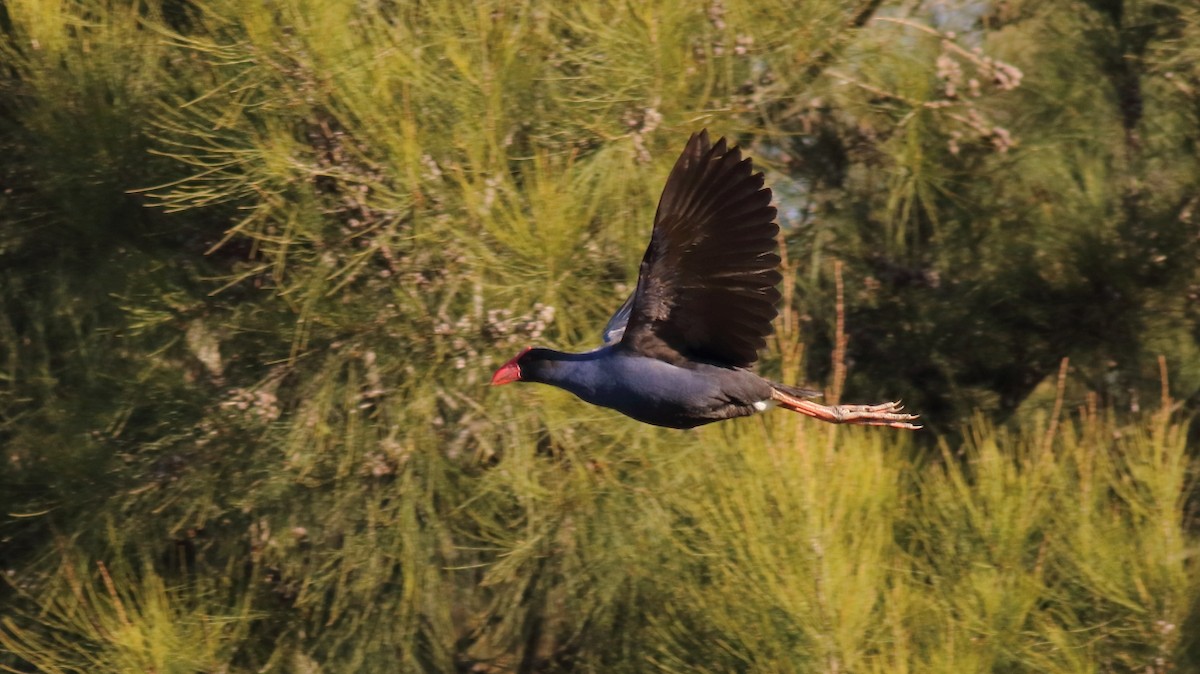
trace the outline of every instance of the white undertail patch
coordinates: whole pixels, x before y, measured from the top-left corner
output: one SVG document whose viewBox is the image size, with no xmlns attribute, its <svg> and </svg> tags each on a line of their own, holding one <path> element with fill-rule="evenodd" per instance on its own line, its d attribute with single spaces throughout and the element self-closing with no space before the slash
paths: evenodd
<svg viewBox="0 0 1200 674">
<path fill-rule="evenodd" d="M 761 412 L 765 411 L 773 406 L 770 401 L 755 401 L 752 405 L 756 412 Z"/>
</svg>

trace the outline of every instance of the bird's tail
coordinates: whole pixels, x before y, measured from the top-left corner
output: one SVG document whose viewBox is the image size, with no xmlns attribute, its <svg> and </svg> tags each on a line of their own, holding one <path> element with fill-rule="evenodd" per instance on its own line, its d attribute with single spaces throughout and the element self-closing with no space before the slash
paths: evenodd
<svg viewBox="0 0 1200 674">
<path fill-rule="evenodd" d="M 822 397 L 823 393 L 821 391 L 771 382 L 771 385 L 774 390 L 793 398 L 800 399 L 815 398 Z"/>
</svg>

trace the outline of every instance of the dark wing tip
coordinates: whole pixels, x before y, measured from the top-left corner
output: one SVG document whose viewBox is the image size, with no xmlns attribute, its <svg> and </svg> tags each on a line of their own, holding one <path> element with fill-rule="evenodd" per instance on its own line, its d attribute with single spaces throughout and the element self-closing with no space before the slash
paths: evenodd
<svg viewBox="0 0 1200 674">
<path fill-rule="evenodd" d="M 711 151 L 712 147 L 707 129 L 705 128 L 692 134 L 680 158 L 681 161 L 685 160 L 698 161 Z"/>
</svg>

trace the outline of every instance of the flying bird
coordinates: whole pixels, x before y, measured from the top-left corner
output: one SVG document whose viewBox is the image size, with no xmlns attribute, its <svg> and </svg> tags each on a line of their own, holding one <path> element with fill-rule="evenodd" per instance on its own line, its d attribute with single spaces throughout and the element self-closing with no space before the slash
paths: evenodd
<svg viewBox="0 0 1200 674">
<path fill-rule="evenodd" d="M 617 411 L 644 423 L 681 429 L 762 412 L 776 405 L 827 422 L 917 429 L 914 415 L 904 413 L 898 401 L 872 405 L 822 405 L 812 400 L 819 392 L 769 381 L 750 370 L 771 331 L 779 300 L 776 209 L 771 206 L 772 192 L 737 147 L 727 147 L 724 137 L 712 144 L 706 130 L 692 135 L 669 176 L 660 199 L 649 244 L 641 262 L 637 287 L 611 318 L 603 332 L 603 346 L 584 353 L 566 353 L 544 348 L 526 348 L 493 373 L 492 385 L 535 381 L 565 389 L 587 402 Z"/>
</svg>

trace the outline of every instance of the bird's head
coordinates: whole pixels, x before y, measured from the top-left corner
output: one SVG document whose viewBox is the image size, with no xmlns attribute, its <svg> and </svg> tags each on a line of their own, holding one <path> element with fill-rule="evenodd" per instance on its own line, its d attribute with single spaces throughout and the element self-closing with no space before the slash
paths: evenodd
<svg viewBox="0 0 1200 674">
<path fill-rule="evenodd" d="M 494 374 L 491 381 L 492 386 L 496 386 L 519 381 L 526 381 L 523 378 L 522 365 L 528 367 L 532 358 L 531 352 L 533 348 L 527 346 L 511 359 L 499 368 Z"/>
</svg>

